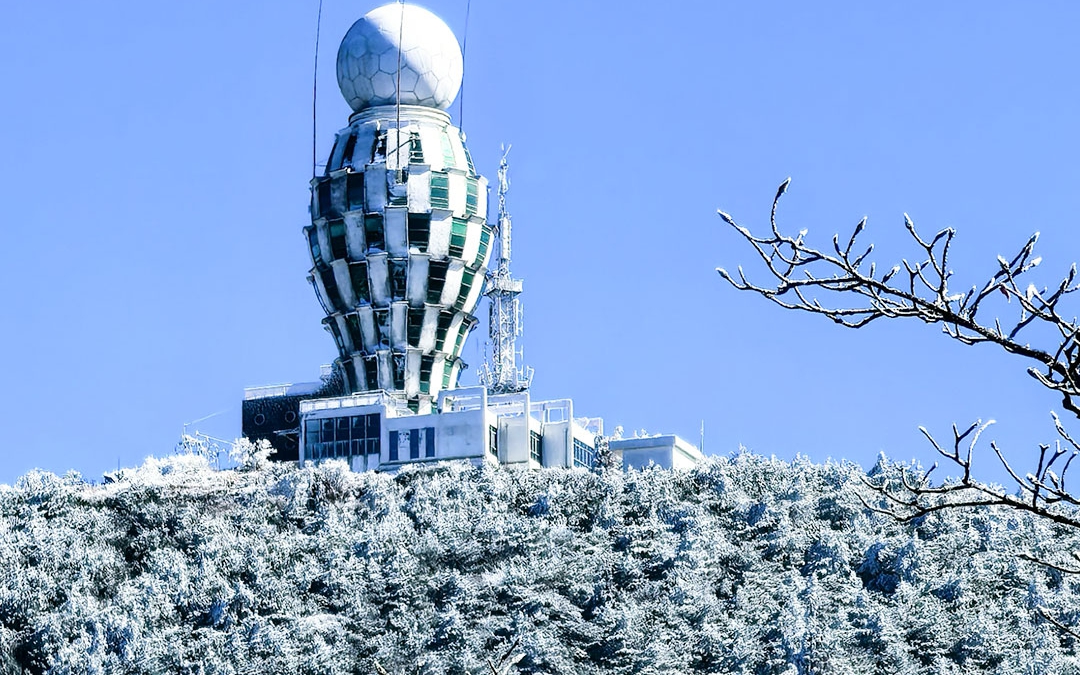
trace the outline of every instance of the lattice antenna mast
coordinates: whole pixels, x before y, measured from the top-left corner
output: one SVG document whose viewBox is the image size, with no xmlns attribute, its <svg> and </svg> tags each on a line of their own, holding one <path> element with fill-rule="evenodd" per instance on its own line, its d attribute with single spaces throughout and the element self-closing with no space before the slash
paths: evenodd
<svg viewBox="0 0 1080 675">
<path fill-rule="evenodd" d="M 484 364 L 480 374 L 481 381 L 492 394 L 522 392 L 529 388 L 534 372 L 532 368 L 517 366 L 517 359 L 520 354 L 516 344 L 517 338 L 523 334 L 522 309 L 520 300 L 523 284 L 521 280 L 514 279 L 510 270 L 512 235 L 512 222 L 506 203 L 506 195 L 509 190 L 508 169 L 508 155 L 511 147 L 504 146 L 498 174 L 498 216 L 496 233 L 500 242 L 498 262 L 487 276 L 487 289 L 485 293 L 489 302 L 489 332 L 491 351 L 488 363 Z"/>
</svg>

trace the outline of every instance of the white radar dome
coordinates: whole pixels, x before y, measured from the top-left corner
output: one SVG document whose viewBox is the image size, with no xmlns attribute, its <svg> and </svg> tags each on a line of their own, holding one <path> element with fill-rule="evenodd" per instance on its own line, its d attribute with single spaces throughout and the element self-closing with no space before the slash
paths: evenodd
<svg viewBox="0 0 1080 675">
<path fill-rule="evenodd" d="M 400 103 L 447 109 L 459 93 L 463 74 L 463 56 L 457 40 L 450 28 L 436 15 L 421 7 L 396 2 L 376 8 L 354 23 L 342 41 L 337 56 L 337 78 L 342 94 L 353 110 L 358 111 L 372 106 L 393 105 L 398 102 L 399 66 L 400 62 Z"/>
</svg>

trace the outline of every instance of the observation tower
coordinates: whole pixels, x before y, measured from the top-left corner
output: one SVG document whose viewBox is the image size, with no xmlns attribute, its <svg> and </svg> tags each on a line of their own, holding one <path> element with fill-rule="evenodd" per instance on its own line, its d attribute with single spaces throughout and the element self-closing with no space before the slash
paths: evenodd
<svg viewBox="0 0 1080 675">
<path fill-rule="evenodd" d="M 441 19 L 417 5 L 394 3 L 377 8 L 356 22 L 344 37 L 337 55 L 337 78 L 342 95 L 353 110 L 348 126 L 338 132 L 323 174 L 311 181 L 311 224 L 304 229 L 312 261 L 309 278 L 326 315 L 324 322 L 339 350 L 335 364 L 343 376 L 346 394 L 380 390 L 406 400 L 413 411 L 430 411 L 440 391 L 454 388 L 466 364 L 460 359 L 465 340 L 477 322 L 474 312 L 481 295 L 491 252 L 493 229 L 486 223 L 488 182 L 476 171 L 460 130 L 453 125 L 447 110 L 462 87 L 463 59 L 456 37 Z"/>
<path fill-rule="evenodd" d="M 629 467 L 657 465 L 675 468 L 691 466 L 701 458 L 696 448 L 673 435 L 624 439 L 604 437 L 602 419 L 575 417 L 571 398 L 534 401 L 529 390 L 533 369 L 518 366 L 516 340 L 521 334 L 521 282 L 510 274 L 512 222 L 505 202 L 509 186 L 506 154 L 500 166 L 497 223 L 488 224 L 488 182 L 475 169 L 464 138 L 447 111 L 462 86 L 463 57 L 454 34 L 440 18 L 418 6 L 394 2 L 372 10 L 350 28 L 337 51 L 337 84 L 352 110 L 347 126 L 337 133 L 323 174 L 311 180 L 310 223 L 302 229 L 311 260 L 308 278 L 326 315 L 322 322 L 335 341 L 338 356 L 318 382 L 245 388 L 241 420 L 244 437 L 271 442 L 277 461 L 345 461 L 354 470 L 396 471 L 408 463 L 454 460 L 533 468 L 594 468 L 604 447 L 609 456 Z M 492 357 L 480 375 L 485 386 L 458 388 L 464 342 L 477 323 L 475 309 L 487 289 Z M 489 267 L 498 236 L 497 265 Z"/>
</svg>

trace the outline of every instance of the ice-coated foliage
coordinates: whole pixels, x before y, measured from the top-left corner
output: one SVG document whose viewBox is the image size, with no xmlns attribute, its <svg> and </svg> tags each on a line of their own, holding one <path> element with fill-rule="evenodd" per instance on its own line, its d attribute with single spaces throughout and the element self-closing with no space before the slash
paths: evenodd
<svg viewBox="0 0 1080 675">
<path fill-rule="evenodd" d="M 516 641 L 521 658 L 510 673 L 744 673 L 785 675 L 847 673 L 1080 673 L 1075 640 L 1042 617 L 1073 623 L 1080 619 L 1080 580 L 1021 558 L 1035 542 L 1076 550 L 1076 535 L 1015 511 L 947 510 L 906 526 L 867 510 L 858 499 L 881 499 L 862 484 L 857 466 L 782 462 L 746 454 L 710 460 L 691 472 L 590 473 L 579 470 L 521 471 L 454 464 L 404 470 L 398 475 L 352 473 L 340 462 L 304 468 L 266 463 L 253 451 L 241 470 L 215 472 L 197 455 L 159 460 L 113 475 L 105 485 L 88 485 L 75 475 L 29 474 L 13 487 L 0 488 L 0 673 L 375 673 L 375 660 L 391 674 L 481 673 Z"/>
</svg>

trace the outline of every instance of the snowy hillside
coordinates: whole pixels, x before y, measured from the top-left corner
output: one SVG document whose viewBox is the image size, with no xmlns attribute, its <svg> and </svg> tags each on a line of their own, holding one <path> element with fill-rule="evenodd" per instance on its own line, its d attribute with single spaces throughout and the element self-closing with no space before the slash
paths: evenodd
<svg viewBox="0 0 1080 675">
<path fill-rule="evenodd" d="M 454 465 L 403 471 L 400 475 L 352 474 L 336 463 L 310 469 L 279 465 L 244 471 L 213 472 L 194 455 L 151 461 L 104 486 L 35 472 L 0 494 L 0 673 L 374 673 L 376 660 L 390 673 L 488 673 L 485 658 L 496 658 L 516 641 L 521 673 L 1080 673 L 1075 641 L 1041 616 L 1080 620 L 1080 586 L 1075 579 L 1022 559 L 1016 554 L 1078 548 L 1079 542 L 1014 512 L 945 512 L 908 527 L 866 511 L 855 495 L 872 498 L 854 466 L 785 463 L 746 455 L 709 461 L 693 472 L 587 473 L 579 470 L 515 471 Z"/>
</svg>

